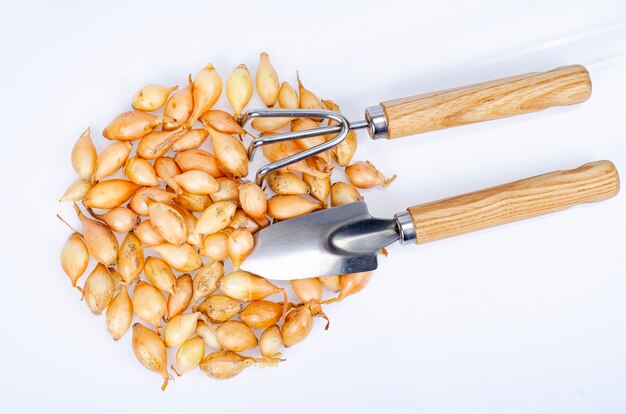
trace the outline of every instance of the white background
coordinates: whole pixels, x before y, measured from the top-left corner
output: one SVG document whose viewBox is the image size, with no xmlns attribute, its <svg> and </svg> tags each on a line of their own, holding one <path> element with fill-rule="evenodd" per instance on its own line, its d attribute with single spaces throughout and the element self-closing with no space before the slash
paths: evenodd
<svg viewBox="0 0 626 414">
<path fill-rule="evenodd" d="M 132 94 L 145 83 L 183 84 L 186 76 L 212 61 L 225 79 L 238 62 L 256 68 L 259 51 L 268 51 L 283 80 L 294 81 L 298 69 L 306 85 L 321 97 L 334 99 L 352 119 L 361 118 L 364 107 L 392 98 L 573 63 L 587 64 L 594 82 L 592 99 L 580 106 L 387 142 L 373 142 L 362 134 L 356 159 L 371 159 L 383 172 L 400 177 L 388 189 L 365 192 L 372 213 L 388 217 L 408 206 L 594 160 L 611 159 L 626 175 L 626 4 L 623 0 L 427 1 L 401 3 L 390 0 L 349 2 L 129 2 L 3 2 L 1 37 L 0 165 L 2 178 L 0 324 L 0 412 L 264 412 L 559 413 L 623 413 L 626 409 L 626 196 L 544 217 L 420 247 L 393 246 L 364 292 L 326 310 L 332 322 L 327 333 L 319 320 L 307 341 L 285 352 L 287 361 L 275 369 L 251 368 L 231 381 L 215 382 L 197 371 L 173 382 L 164 394 L 158 389 L 162 380 L 139 365 L 130 348 L 130 334 L 115 344 L 107 334 L 103 318 L 92 317 L 59 267 L 58 254 L 69 232 L 54 216 L 59 211 L 71 218 L 71 212 L 55 200 L 75 178 L 68 159 L 75 139 L 89 125 L 100 149 L 107 143 L 98 134 L 112 117 L 128 108 Z"/>
</svg>

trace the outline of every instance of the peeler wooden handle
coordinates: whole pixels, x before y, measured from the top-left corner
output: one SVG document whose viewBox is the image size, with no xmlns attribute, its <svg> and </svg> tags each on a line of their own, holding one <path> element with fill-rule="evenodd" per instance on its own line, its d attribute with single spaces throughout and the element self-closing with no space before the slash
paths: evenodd
<svg viewBox="0 0 626 414">
<path fill-rule="evenodd" d="M 578 204 L 600 201 L 613 197 L 619 192 L 619 176 L 614 164 L 609 161 L 596 161 L 571 170 L 557 171 L 462 195 L 408 208 L 408 212 L 412 220 L 417 245 L 495 226 L 563 210 Z"/>
<path fill-rule="evenodd" d="M 386 131 L 377 132 L 375 123 L 373 136 L 380 137 L 397 138 L 421 133 L 543 110 L 549 107 L 578 104 L 588 99 L 591 93 L 591 82 L 588 71 L 582 65 L 573 65 L 558 68 L 547 72 L 535 72 L 488 82 L 430 93 L 384 102 L 378 108 L 382 108 L 382 112 L 371 117 L 384 115 Z"/>
</svg>

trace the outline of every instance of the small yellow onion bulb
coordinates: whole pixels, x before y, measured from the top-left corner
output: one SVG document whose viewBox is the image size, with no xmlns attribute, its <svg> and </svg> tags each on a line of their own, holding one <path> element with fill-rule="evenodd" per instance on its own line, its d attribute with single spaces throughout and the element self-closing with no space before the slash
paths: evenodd
<svg viewBox="0 0 626 414">
<path fill-rule="evenodd" d="M 228 238 L 228 253 L 234 266 L 234 270 L 238 270 L 241 264 L 252 251 L 254 247 L 254 239 L 250 231 L 237 229 L 233 231 Z"/>
<path fill-rule="evenodd" d="M 325 109 L 324 105 L 318 97 L 313 93 L 304 87 L 298 73 L 297 78 L 299 90 L 300 99 L 299 100 L 299 108 L 304 109 L 315 109 L 313 110 L 321 109 Z M 314 121 L 319 122 L 322 120 L 318 118 L 313 118 Z"/>
<path fill-rule="evenodd" d="M 295 195 L 276 195 L 268 200 L 268 214 L 275 219 L 284 220 L 310 213 L 322 208 L 322 204 L 318 201 L 314 201 Z"/>
<path fill-rule="evenodd" d="M 158 84 L 150 84 L 141 88 L 133 97 L 132 102 L 132 106 L 134 109 L 148 112 L 156 110 L 162 107 L 166 102 L 170 93 L 177 89 L 179 86 L 168 87 Z"/>
<path fill-rule="evenodd" d="M 222 345 L 220 344 L 214 327 L 209 325 L 200 319 L 197 323 L 196 331 L 196 335 L 202 338 L 206 347 L 218 350 L 222 350 Z"/>
<path fill-rule="evenodd" d="M 235 271 L 222 277 L 219 283 L 219 287 L 224 293 L 232 298 L 247 302 L 260 300 L 276 293 L 282 293 L 285 298 L 285 307 L 287 304 L 287 298 L 285 290 L 274 285 L 266 279 L 244 271 Z"/>
<path fill-rule="evenodd" d="M 260 56 L 260 61 L 256 75 L 256 85 L 259 96 L 268 107 L 273 107 L 278 99 L 279 89 L 279 82 L 278 75 L 274 67 L 271 63 L 267 53 L 263 52 Z"/>
<path fill-rule="evenodd" d="M 209 64 L 199 72 L 193 84 L 193 111 L 187 123 L 191 125 L 203 114 L 209 110 L 217 102 L 222 90 L 222 80 L 212 64 Z"/>
<path fill-rule="evenodd" d="M 142 188 L 135 193 L 131 198 L 128 207 L 137 214 L 143 216 L 149 216 L 149 210 L 146 202 L 146 198 L 150 198 L 158 202 L 165 203 L 169 203 L 176 198 L 176 194 L 165 190 L 161 188 Z"/>
<path fill-rule="evenodd" d="M 394 174 L 391 178 L 387 178 L 381 173 L 368 161 L 360 161 L 346 167 L 345 172 L 350 182 L 357 188 L 366 189 L 379 185 L 385 187 L 395 180 L 396 176 Z"/>
<path fill-rule="evenodd" d="M 238 229 L 247 230 L 254 234 L 258 230 L 262 227 L 242 210 L 238 209 L 235 213 L 233 219 L 228 226 L 228 229 L 236 230 Z M 269 221 L 266 222 L 265 225 L 269 225 Z"/>
<path fill-rule="evenodd" d="M 265 329 L 277 323 L 283 315 L 284 308 L 284 304 L 263 300 L 250 303 L 240 312 L 240 320 L 251 328 L 254 329 Z"/>
<path fill-rule="evenodd" d="M 217 334 L 219 341 L 224 348 L 225 349 L 236 352 L 242 352 L 256 347 L 258 343 L 257 339 L 250 327 L 240 321 L 230 320 L 221 324 L 217 329 Z"/>
<path fill-rule="evenodd" d="M 192 308 L 195 308 L 199 300 L 211 294 L 217 290 L 220 280 L 224 274 L 224 266 L 222 262 L 211 262 L 203 265 L 196 274 L 193 279 L 193 295 L 191 303 Z"/>
<path fill-rule="evenodd" d="M 120 247 L 118 255 L 118 272 L 122 279 L 122 284 L 127 285 L 136 280 L 144 269 L 144 257 L 142 244 L 139 238 L 134 233 L 130 232 L 125 237 Z"/>
<path fill-rule="evenodd" d="M 90 180 L 95 170 L 97 158 L 97 153 L 90 134 L 90 128 L 83 132 L 73 147 L 71 155 L 71 162 L 74 169 L 84 180 Z"/>
<path fill-rule="evenodd" d="M 208 131 L 205 129 L 192 129 L 187 132 L 170 147 L 175 152 L 180 152 L 185 150 L 197 148 L 204 143 L 208 136 Z"/>
<path fill-rule="evenodd" d="M 219 167 L 218 159 L 212 154 L 200 149 L 192 149 L 180 152 L 175 157 L 175 162 L 182 172 L 193 170 L 200 170 L 208 172 L 212 177 L 217 178 L 224 176 L 224 174 Z"/>
<path fill-rule="evenodd" d="M 329 328 L 328 319 L 323 312 L 319 303 L 312 301 L 290 311 L 285 318 L 282 329 L 282 339 L 285 347 L 290 347 L 304 340 L 311 331 L 313 323 L 313 318 L 316 316 L 320 316 L 327 320 L 326 330 Z"/>
<path fill-rule="evenodd" d="M 361 195 L 356 187 L 349 183 L 339 181 L 332 184 L 331 189 L 330 195 L 331 201 L 331 206 L 334 207 L 342 205 L 351 203 L 357 201 L 361 201 L 364 199 Z"/>
<path fill-rule="evenodd" d="M 235 113 L 235 118 L 239 118 L 243 109 L 248 103 L 252 95 L 252 82 L 249 71 L 246 65 L 240 63 L 233 71 L 229 77 L 226 84 L 226 95 L 229 102 L 233 108 Z"/>
<path fill-rule="evenodd" d="M 142 187 L 127 180 L 117 179 L 113 179 L 105 181 L 101 181 L 94 185 L 87 193 L 83 199 L 83 205 L 87 208 L 109 209 L 117 207 L 129 200 L 129 199 Z"/>
<path fill-rule="evenodd" d="M 308 278 L 306 279 L 299 279 L 291 280 L 291 286 L 299 300 L 303 303 L 307 303 L 313 301 L 321 302 L 322 298 L 323 290 L 321 282 L 318 278 Z"/>
<path fill-rule="evenodd" d="M 201 170 L 189 170 L 172 178 L 182 189 L 188 192 L 196 194 L 209 194 L 217 192 L 220 188 L 220 184 L 208 172 Z"/>
<path fill-rule="evenodd" d="M 168 131 L 176 129 L 188 120 L 194 108 L 193 95 L 193 84 L 191 81 L 191 77 L 189 77 L 189 85 L 183 89 L 173 94 L 166 102 L 163 114 L 165 120 L 163 124 L 163 130 Z"/>
<path fill-rule="evenodd" d="M 99 315 L 107 308 L 113 297 L 115 289 L 114 281 L 109 271 L 102 263 L 98 263 L 95 269 L 91 272 L 86 281 L 83 288 L 83 298 L 90 311 L 95 315 Z"/>
<path fill-rule="evenodd" d="M 244 130 L 234 117 L 225 111 L 217 110 L 211 110 L 202 115 L 199 119 L 205 128 L 209 127 L 220 132 L 227 134 L 231 134 L 244 135 L 249 133 Z"/>
<path fill-rule="evenodd" d="M 154 187 L 158 185 L 158 179 L 154 167 L 149 162 L 142 158 L 134 157 L 127 160 L 124 166 L 124 173 L 126 177 L 128 177 L 131 182 L 146 187 Z"/>
<path fill-rule="evenodd" d="M 237 201 L 239 200 L 239 181 L 233 179 L 228 177 L 223 177 L 216 179 L 220 187 L 218 191 L 210 194 L 211 200 L 214 202 L 222 201 L 226 200 Z"/>
<path fill-rule="evenodd" d="M 167 301 L 167 320 L 171 319 L 175 316 L 182 314 L 189 306 L 193 295 L 193 282 L 191 276 L 188 274 L 182 274 L 176 279 L 176 283 L 174 289 L 174 293 L 169 294 Z"/>
<path fill-rule="evenodd" d="M 267 200 L 264 192 L 257 184 L 249 182 L 239 185 L 239 199 L 241 207 L 248 215 L 260 224 L 263 225 L 267 224 L 267 220 L 266 216 L 267 212 Z"/>
<path fill-rule="evenodd" d="M 88 249 L 90 255 L 95 258 L 98 262 L 103 264 L 107 267 L 112 267 L 117 263 L 118 249 L 118 240 L 110 229 L 104 224 L 98 221 L 87 218 L 81 211 L 78 206 L 74 203 L 74 209 L 83 228 L 83 240 Z"/>
<path fill-rule="evenodd" d="M 245 369 L 257 363 L 262 363 L 266 366 L 276 366 L 281 360 L 277 358 L 256 358 L 244 356 L 230 351 L 223 350 L 221 351 L 216 351 L 206 356 L 200 364 L 200 369 L 208 376 L 215 379 L 222 380 L 231 378 L 237 375 Z"/>
<path fill-rule="evenodd" d="M 192 246 L 187 243 L 183 243 L 181 246 L 168 243 L 158 245 L 150 247 L 160 253 L 164 261 L 173 268 L 181 272 L 191 272 L 196 270 L 201 267 L 203 262 L 198 253 Z"/>
<path fill-rule="evenodd" d="M 171 294 L 175 293 L 176 278 L 173 272 L 167 263 L 162 259 L 155 257 L 149 257 L 145 260 L 144 269 L 144 273 L 149 282 L 155 287 Z"/>
<path fill-rule="evenodd" d="M 119 115 L 104 129 L 102 133 L 104 137 L 112 140 L 129 141 L 140 139 L 154 130 L 162 123 L 163 118 L 146 113 L 142 111 L 132 110 Z"/>
<path fill-rule="evenodd" d="M 239 313 L 243 308 L 242 302 L 221 294 L 216 294 L 207 297 L 197 306 L 197 311 L 202 312 L 212 323 L 221 323 L 230 319 Z"/>
<path fill-rule="evenodd" d="M 207 319 L 201 312 L 195 312 L 190 314 L 184 314 L 178 315 L 170 319 L 164 330 L 164 340 L 166 347 L 175 347 L 181 345 L 196 332 L 197 322 L 200 319 Z"/>
<path fill-rule="evenodd" d="M 350 274 L 341 275 L 340 282 L 340 292 L 338 300 L 342 300 L 349 296 L 359 292 L 368 284 L 372 275 L 372 271 L 368 272 L 362 272 Z"/>
<path fill-rule="evenodd" d="M 204 357 L 205 348 L 203 338 L 196 336 L 185 341 L 179 348 L 176 353 L 176 369 L 173 365 L 171 368 L 176 372 L 177 376 L 181 376 L 185 373 L 197 368 Z"/>
<path fill-rule="evenodd" d="M 145 220 L 138 225 L 134 231 L 135 235 L 141 240 L 141 242 L 147 246 L 153 246 L 161 244 L 165 242 L 165 241 L 152 225 L 150 220 Z"/>
<path fill-rule="evenodd" d="M 335 275 L 333 276 L 327 276 L 319 277 L 319 279 L 323 286 L 327 289 L 333 292 L 338 292 L 340 289 L 340 277 L 339 275 Z"/>
<path fill-rule="evenodd" d="M 98 156 L 96 163 L 96 169 L 92 178 L 96 181 L 98 181 L 105 177 L 110 176 L 119 170 L 125 163 L 129 155 L 132 148 L 132 143 L 122 141 L 113 143 L 103 150 Z"/>
<path fill-rule="evenodd" d="M 284 109 L 299 109 L 299 99 L 297 91 L 287 82 L 283 82 L 280 87 L 279 92 L 278 98 L 279 106 Z"/>
<path fill-rule="evenodd" d="M 116 232 L 125 233 L 129 232 L 135 229 L 139 223 L 140 220 L 137 214 L 131 210 L 125 207 L 116 207 L 103 214 L 99 214 L 91 213 L 95 218 L 102 221 L 112 230 Z"/>
<path fill-rule="evenodd" d="M 126 286 L 121 286 L 119 292 L 111 301 L 106 311 L 106 325 L 109 333 L 115 341 L 119 340 L 128 330 L 130 328 L 134 314 L 132 302 L 128 293 Z"/>
<path fill-rule="evenodd" d="M 275 171 L 267 175 L 265 179 L 268 185 L 272 191 L 279 195 L 302 195 L 310 193 L 310 187 L 302 179 L 292 172 Z"/>
<path fill-rule="evenodd" d="M 77 180 L 69 186 L 62 196 L 59 200 L 60 202 L 73 201 L 78 201 L 83 199 L 89 190 L 92 186 L 92 183 L 89 181 L 81 178 Z"/>
<path fill-rule="evenodd" d="M 140 281 L 135 287 L 132 299 L 133 307 L 134 311 L 140 318 L 156 327 L 159 333 L 161 332 L 161 319 L 164 317 L 167 307 L 165 298 L 159 290 L 146 282 Z"/>
<path fill-rule="evenodd" d="M 164 155 L 172 146 L 175 143 L 180 139 L 185 136 L 188 130 L 186 127 L 181 127 L 170 131 L 158 131 L 152 132 L 143 137 L 138 144 L 136 152 L 138 157 L 148 160 L 154 160 Z"/>
<path fill-rule="evenodd" d="M 200 254 L 214 261 L 221 261 L 225 260 L 228 256 L 228 234 L 223 231 L 218 232 L 214 233 L 208 235 L 204 238 Z"/>
<path fill-rule="evenodd" d="M 241 141 L 229 134 L 222 133 L 209 127 L 208 129 L 211 137 L 211 141 L 215 155 L 219 163 L 220 169 L 228 176 L 237 178 L 244 177 L 248 174 L 248 165 L 249 163 L 247 151 Z"/>
<path fill-rule="evenodd" d="M 237 203 L 234 201 L 218 201 L 208 207 L 199 217 L 195 228 L 195 232 L 201 234 L 211 234 L 219 231 L 227 227 L 232 220 L 237 209 Z"/>
<path fill-rule="evenodd" d="M 272 358 L 280 358 L 281 354 L 279 352 L 280 348 L 282 345 L 282 337 L 280 329 L 277 325 L 273 325 L 265 330 L 261 335 L 259 342 L 260 352 L 263 357 Z"/>
<path fill-rule="evenodd" d="M 158 334 L 139 323 L 134 323 L 133 328 L 132 343 L 133 351 L 136 357 L 143 366 L 149 370 L 161 375 L 164 381 L 160 389 L 164 391 L 169 382 L 170 376 L 167 370 L 167 353 L 165 345 Z"/>
<path fill-rule="evenodd" d="M 78 280 L 84 273 L 88 265 L 89 259 L 89 255 L 88 250 L 80 234 L 75 231 L 67 240 L 61 251 L 61 265 L 64 271 L 70 279 L 73 287 L 75 287 Z"/>
<path fill-rule="evenodd" d="M 185 221 L 179 212 L 175 208 L 170 205 L 152 200 L 151 198 L 147 197 L 145 201 L 148 207 L 149 215 L 152 224 L 158 233 L 168 242 L 175 245 L 180 245 L 186 241 L 187 237 L 187 230 Z"/>
</svg>

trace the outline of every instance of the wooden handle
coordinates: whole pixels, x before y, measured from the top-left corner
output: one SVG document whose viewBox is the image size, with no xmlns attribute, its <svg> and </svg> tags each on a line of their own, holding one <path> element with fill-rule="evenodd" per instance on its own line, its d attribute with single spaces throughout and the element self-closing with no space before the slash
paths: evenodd
<svg viewBox="0 0 626 414">
<path fill-rule="evenodd" d="M 416 243 L 421 244 L 478 230 L 566 209 L 574 205 L 608 199 L 619 193 L 619 175 L 613 163 L 609 161 L 596 161 L 572 170 L 557 171 L 462 195 L 409 208 L 416 234 Z"/>
<path fill-rule="evenodd" d="M 591 93 L 591 80 L 585 66 L 573 65 L 559 68 L 546 72 L 536 72 L 473 85 L 410 97 L 381 103 L 387 120 L 389 138 L 397 138 L 415 134 L 537 111 L 554 106 L 571 105 L 581 103 L 588 99 Z"/>
</svg>

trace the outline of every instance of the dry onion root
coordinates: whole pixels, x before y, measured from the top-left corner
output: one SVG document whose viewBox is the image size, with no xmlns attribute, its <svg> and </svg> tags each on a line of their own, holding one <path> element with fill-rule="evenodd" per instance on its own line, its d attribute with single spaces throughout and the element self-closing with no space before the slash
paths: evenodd
<svg viewBox="0 0 626 414">
<path fill-rule="evenodd" d="M 364 199 L 357 190 L 389 185 L 396 177 L 384 177 L 370 162 L 352 161 L 358 145 L 354 130 L 335 148 L 267 175 L 267 189 L 245 180 L 249 172 L 248 153 L 241 139 L 249 133 L 238 123 L 254 92 L 250 72 L 245 65 L 236 66 L 223 87 L 234 114 L 214 107 L 222 92 L 223 81 L 211 63 L 182 89 L 156 84 L 145 85 L 131 99 L 133 109 L 116 116 L 101 133 L 112 142 L 98 155 L 89 128 L 83 132 L 72 148 L 71 163 L 79 177 L 62 194 L 60 201 L 71 201 L 82 227 L 72 231 L 61 252 L 61 267 L 93 314 L 106 313 L 106 328 L 113 339 L 118 340 L 132 327 L 132 348 L 141 365 L 163 377 L 163 390 L 171 378 L 167 370 L 167 347 L 177 347 L 173 369 L 179 376 L 198 367 L 211 378 L 227 380 L 251 365 L 276 366 L 280 360 L 282 347 L 291 347 L 308 337 L 315 317 L 327 318 L 320 306 L 343 300 L 363 289 L 370 280 L 371 272 L 293 280 L 290 285 L 300 304 L 289 303 L 287 291 L 264 278 L 238 269 L 254 248 L 254 233 L 271 224 L 269 218 L 283 220 Z M 262 53 L 255 75 L 256 92 L 267 107 L 340 110 L 332 100 L 322 100 L 304 86 L 297 75 L 298 89 L 280 80 L 266 53 Z M 283 118 L 255 118 L 250 126 L 266 136 L 283 127 L 298 131 L 336 123 L 319 119 Z M 271 163 L 332 139 L 330 135 L 264 145 L 263 154 Z M 332 182 L 331 173 L 334 167 L 344 167 L 349 182 Z M 87 271 L 90 257 L 98 262 L 85 279 L 82 287 L 76 284 Z M 156 332 L 140 323 L 131 324 L 135 315 L 155 328 Z M 238 354 L 257 349 L 262 358 Z M 163 108 L 163 115 L 147 113 Z M 75 203 L 82 202 L 86 213 Z M 282 301 L 276 301 L 273 296 L 282 296 Z"/>
</svg>

